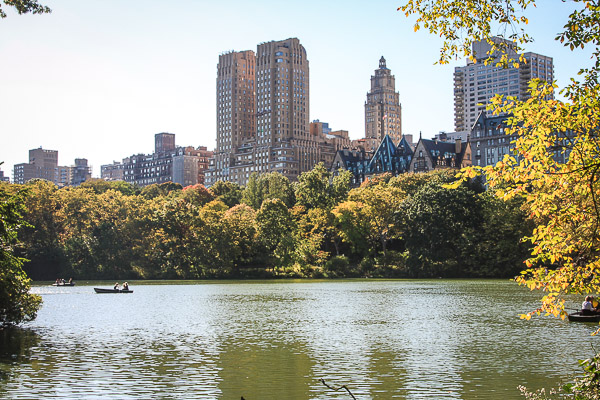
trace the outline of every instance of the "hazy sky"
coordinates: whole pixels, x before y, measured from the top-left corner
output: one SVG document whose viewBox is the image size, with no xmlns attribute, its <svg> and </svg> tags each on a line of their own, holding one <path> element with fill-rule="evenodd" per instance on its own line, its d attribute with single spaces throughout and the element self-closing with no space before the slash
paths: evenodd
<svg viewBox="0 0 600 400">
<path fill-rule="evenodd" d="M 39 0 L 53 9 L 52 14 L 20 16 L 10 10 L 6 19 L 0 20 L 0 161 L 6 162 L 0 168 L 12 177 L 13 164 L 28 162 L 28 150 L 39 147 L 59 151 L 59 165 L 72 165 L 75 158 L 87 158 L 93 167 L 93 176 L 100 176 L 100 166 L 133 154 L 153 152 L 155 132 L 175 132 L 177 145 L 205 146 L 214 150 L 216 135 L 216 67 L 220 52 L 254 49 L 261 42 L 297 37 L 306 49 L 310 65 L 310 120 L 318 119 L 329 123 L 331 128 L 348 130 L 352 139 L 364 137 L 364 104 L 372 75 L 382 54 L 396 79 L 396 90 L 401 94 L 403 133 L 430 138 L 440 131 L 453 131 L 453 67 L 466 64 L 462 58 L 451 65 L 435 65 L 442 40 L 423 31 L 413 32 L 413 21 L 397 10 L 401 0 L 342 1 L 320 0 L 289 1 L 259 0 L 252 1 L 154 0 Z M 589 53 L 570 52 L 554 41 L 574 4 L 558 0 L 542 0 L 542 7 L 532 11 L 529 30 L 536 40 L 528 49 L 554 58 L 555 75 L 561 88 L 581 66 L 590 64 Z"/>
</svg>

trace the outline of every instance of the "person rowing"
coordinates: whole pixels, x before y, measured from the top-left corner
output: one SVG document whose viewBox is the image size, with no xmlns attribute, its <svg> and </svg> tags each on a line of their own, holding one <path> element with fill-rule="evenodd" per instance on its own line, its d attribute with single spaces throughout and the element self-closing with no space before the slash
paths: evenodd
<svg viewBox="0 0 600 400">
<path fill-rule="evenodd" d="M 583 303 L 582 302 L 581 313 L 583 315 L 588 315 L 593 313 L 597 311 L 594 307 L 593 302 L 593 297 L 588 295 L 585 299 Z"/>
</svg>

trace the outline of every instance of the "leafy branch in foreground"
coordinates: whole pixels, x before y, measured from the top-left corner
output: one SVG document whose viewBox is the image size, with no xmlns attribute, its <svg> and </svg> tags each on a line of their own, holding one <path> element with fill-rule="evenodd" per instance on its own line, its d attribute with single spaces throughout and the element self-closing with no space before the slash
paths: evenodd
<svg viewBox="0 0 600 400">
<path fill-rule="evenodd" d="M 569 86 L 562 90 L 568 101 L 564 102 L 552 99 L 556 84 L 533 80 L 530 85 L 530 98 L 526 100 L 495 96 L 487 107 L 497 113 L 509 113 L 507 135 L 518 135 L 514 144 L 514 154 L 505 156 L 498 164 L 484 168 L 469 168 L 458 175 L 464 179 L 472 177 L 479 173 L 485 173 L 490 188 L 502 199 L 524 198 L 524 208 L 537 226 L 529 239 L 533 245 L 533 252 L 527 262 L 527 269 L 516 279 L 519 284 L 544 292 L 540 308 L 522 315 L 526 320 L 537 313 L 565 317 L 565 294 L 600 293 L 600 141 L 600 85 L 597 78 L 600 67 L 600 0 L 573 0 L 573 13 L 567 17 L 563 32 L 557 34 L 556 40 L 574 51 L 588 46 L 593 46 L 592 65 L 579 71 L 580 80 L 572 78 Z M 463 52 L 465 56 L 474 57 L 469 46 L 476 40 L 484 40 L 490 43 L 497 42 L 494 36 L 498 36 L 520 51 L 519 46 L 532 41 L 521 26 L 528 23 L 525 10 L 535 6 L 535 0 L 483 0 L 478 2 L 451 0 L 409 0 L 400 9 L 408 15 L 417 14 L 416 31 L 422 26 L 445 39 L 439 62 L 443 63 Z M 508 58 L 506 49 L 496 46 L 491 52 L 501 64 Z M 555 162 L 558 154 L 566 156 L 568 161 L 564 163 Z M 491 31 L 498 28 L 497 34 Z"/>
<path fill-rule="evenodd" d="M 548 390 L 542 388 L 533 392 L 528 391 L 526 387 L 520 385 L 518 388 L 523 396 L 528 400 L 572 399 L 579 400 L 596 400 L 600 399 L 600 353 L 594 356 L 584 360 L 580 360 L 579 363 L 583 370 L 583 375 L 574 379 L 574 381 L 563 385 L 557 389 L 552 389 Z"/>
<path fill-rule="evenodd" d="M 14 7 L 19 14 L 23 14 L 30 13 L 36 14 L 51 13 L 51 9 L 49 7 L 39 4 L 37 0 L 1 0 L 4 4 L 10 7 Z M 7 16 L 0 3 L 0 18 L 6 18 Z"/>
<path fill-rule="evenodd" d="M 33 320 L 41 304 L 41 296 L 29 294 L 30 280 L 22 269 L 24 259 L 15 256 L 14 251 L 17 241 L 17 232 L 25 223 L 22 216 L 24 209 L 24 193 L 9 194 L 0 188 L 0 327 Z"/>
</svg>

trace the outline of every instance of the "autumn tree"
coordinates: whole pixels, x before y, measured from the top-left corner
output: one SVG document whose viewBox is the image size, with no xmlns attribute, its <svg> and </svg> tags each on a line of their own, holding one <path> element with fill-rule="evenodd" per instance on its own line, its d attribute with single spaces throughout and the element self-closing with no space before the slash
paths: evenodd
<svg viewBox="0 0 600 400">
<path fill-rule="evenodd" d="M 33 280 L 54 280 L 59 277 L 64 260 L 64 254 L 60 241 L 64 227 L 58 213 L 61 207 L 57 186 L 52 182 L 41 179 L 33 179 L 24 184 L 30 193 L 25 199 L 26 210 L 24 217 L 28 224 L 23 226 L 19 233 L 19 237 L 23 243 L 25 257 L 29 260 L 24 267 Z"/>
<path fill-rule="evenodd" d="M 213 195 L 204 185 L 200 184 L 190 185 L 191 186 L 184 187 L 181 195 L 186 201 L 200 207 L 215 199 Z"/>
<path fill-rule="evenodd" d="M 239 267 L 253 263 L 259 249 L 258 244 L 258 236 L 256 218 L 256 210 L 245 204 L 240 204 L 231 208 L 224 213 L 221 222 L 221 228 L 224 235 L 224 241 L 228 248 L 227 252 L 230 262 L 230 266 L 235 273 L 239 272 Z"/>
<path fill-rule="evenodd" d="M 127 182 L 123 181 L 106 181 L 103 179 L 93 178 L 87 180 L 79 185 L 79 187 L 84 188 L 91 188 L 95 193 L 99 194 L 107 191 L 112 189 L 113 190 L 120 192 L 125 195 L 131 195 L 138 194 L 141 190 L 139 187 Z"/>
<path fill-rule="evenodd" d="M 295 242 L 294 237 L 295 228 L 292 216 L 285 204 L 279 199 L 269 199 L 264 201 L 260 209 L 256 215 L 256 220 L 258 232 L 258 237 L 265 250 L 266 261 L 270 266 L 277 267 L 284 267 L 288 265 L 292 262 Z"/>
<path fill-rule="evenodd" d="M 10 193 L 3 183 L 0 187 L 0 326 L 14 324 L 34 320 L 42 301 L 40 296 L 29 293 L 31 282 L 23 270 L 23 259 L 16 256 L 14 250 L 18 242 L 18 232 L 22 225 L 26 224 L 23 218 L 25 192 Z"/>
<path fill-rule="evenodd" d="M 298 228 L 298 245 L 296 251 L 299 263 L 305 266 L 322 267 L 333 252 L 339 256 L 340 250 L 341 236 L 332 210 L 339 202 L 346 199 L 350 188 L 351 175 L 349 171 L 341 171 L 335 176 L 325 168 L 324 163 L 319 163 L 310 171 L 302 173 L 295 188 L 297 202 L 293 212 Z"/>
<path fill-rule="evenodd" d="M 535 80 L 530 83 L 530 99 L 524 100 L 496 95 L 489 106 L 495 113 L 509 113 L 507 135 L 517 135 L 514 154 L 508 154 L 496 165 L 483 168 L 472 168 L 461 173 L 464 179 L 479 173 L 485 174 L 489 187 L 502 199 L 520 197 L 537 227 L 529 238 L 533 245 L 532 255 L 527 261 L 528 268 L 516 279 L 520 284 L 544 291 L 540 308 L 523 315 L 526 319 L 535 314 L 546 313 L 564 317 L 565 296 L 570 293 L 600 293 L 600 185 L 599 181 L 600 161 L 600 84 L 598 78 L 600 67 L 600 5 L 597 0 L 573 0 L 573 12 L 566 18 L 563 32 L 557 32 L 556 40 L 573 51 L 589 47 L 593 49 L 591 65 L 581 68 L 577 77 L 572 77 L 571 83 L 561 91 L 566 100 L 562 101 L 553 99 L 556 84 Z M 492 46 L 487 63 L 496 63 L 501 66 L 512 64 L 517 67 L 526 61 L 522 56 L 514 57 L 503 47 L 507 43 L 515 45 L 519 55 L 532 39 L 522 27 L 528 22 L 527 11 L 536 5 L 536 0 L 484 0 L 476 2 L 429 0 L 408 0 L 400 8 L 407 16 L 416 15 L 415 30 L 424 28 L 444 39 L 439 62 L 446 63 L 453 57 L 463 54 L 474 59 L 470 44 L 476 40 L 485 40 Z M 567 157 L 567 162 L 557 163 L 555 155 L 558 151 Z M 492 36 L 499 36 L 509 42 L 492 40 Z"/>
</svg>

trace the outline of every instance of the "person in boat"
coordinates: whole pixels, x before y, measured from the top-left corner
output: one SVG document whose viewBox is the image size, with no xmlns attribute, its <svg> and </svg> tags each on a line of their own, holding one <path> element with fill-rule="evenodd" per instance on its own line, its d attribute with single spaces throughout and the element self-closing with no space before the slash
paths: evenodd
<svg viewBox="0 0 600 400">
<path fill-rule="evenodd" d="M 113 290 L 117 290 L 121 289 L 119 288 L 119 284 L 120 283 L 116 282 L 113 288 L 115 289 Z"/>
<path fill-rule="evenodd" d="M 128 282 L 124 282 L 122 289 L 123 290 L 129 290 Z"/>
<path fill-rule="evenodd" d="M 585 315 L 586 314 L 591 314 L 595 312 L 596 312 L 596 310 L 593 306 L 593 297 L 591 296 L 586 296 L 581 308 L 581 313 Z"/>
<path fill-rule="evenodd" d="M 73 282 L 73 278 L 69 278 L 68 284 L 72 284 Z"/>
</svg>

